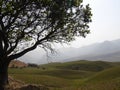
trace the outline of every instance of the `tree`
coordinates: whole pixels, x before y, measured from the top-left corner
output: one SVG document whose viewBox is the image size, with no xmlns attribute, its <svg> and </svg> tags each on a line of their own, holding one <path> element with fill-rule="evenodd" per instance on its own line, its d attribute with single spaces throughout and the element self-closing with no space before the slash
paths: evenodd
<svg viewBox="0 0 120 90">
<path fill-rule="evenodd" d="M 84 7 L 82 4 L 82 0 L 0 0 L 0 90 L 3 90 L 3 86 L 7 84 L 8 82 L 8 66 L 11 61 L 15 59 L 20 57 L 30 51 L 35 49 L 38 46 L 42 48 L 46 48 L 50 49 L 51 47 L 51 43 L 64 43 L 69 42 L 75 40 L 75 36 L 81 36 L 85 37 L 89 32 L 89 22 L 91 22 L 91 15 L 92 17 L 91 10 L 91 9 L 88 4 Z"/>
</svg>

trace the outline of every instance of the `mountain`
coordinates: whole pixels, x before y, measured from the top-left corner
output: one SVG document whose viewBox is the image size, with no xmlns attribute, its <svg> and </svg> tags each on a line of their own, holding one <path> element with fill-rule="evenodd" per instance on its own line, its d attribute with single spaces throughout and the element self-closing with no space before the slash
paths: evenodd
<svg viewBox="0 0 120 90">
<path fill-rule="evenodd" d="M 87 52 L 91 52 L 89 54 L 85 54 L 84 56 L 81 55 L 80 59 L 82 56 L 82 59 L 95 60 L 100 60 L 115 61 L 120 61 L 120 38 L 119 40 L 107 41 L 106 41 L 102 43 L 96 44 L 97 45 L 94 44 L 90 46 L 86 46 L 88 47 L 86 48 L 85 49 L 89 51 Z M 87 48 L 88 48 L 90 49 L 88 50 Z"/>
<path fill-rule="evenodd" d="M 102 55 L 98 55 L 93 57 L 92 55 L 92 57 L 88 57 L 89 59 L 100 60 L 115 61 L 120 61 L 120 50 L 119 52 L 115 52 Z"/>
<path fill-rule="evenodd" d="M 120 39 L 116 40 L 110 41 L 105 41 L 101 43 L 97 43 L 90 45 L 79 48 L 69 48 L 59 49 L 59 53 L 56 55 L 54 54 L 53 56 L 51 53 L 51 57 L 53 60 L 60 61 L 65 61 L 80 60 L 98 60 L 113 61 L 120 61 Z"/>
<path fill-rule="evenodd" d="M 97 43 L 90 45 L 78 48 L 69 47 L 67 48 L 60 48 L 56 50 L 56 53 L 52 54 L 49 52 L 47 52 L 47 55 L 43 50 L 39 49 L 38 49 L 22 57 L 22 61 L 23 60 L 28 63 L 28 62 L 32 62 L 33 64 L 33 62 L 39 64 L 37 63 L 41 64 L 51 62 L 64 62 L 68 61 L 81 60 L 96 60 L 111 61 L 120 61 L 120 39 L 116 40 L 108 41 L 105 41 L 101 43 Z"/>
</svg>

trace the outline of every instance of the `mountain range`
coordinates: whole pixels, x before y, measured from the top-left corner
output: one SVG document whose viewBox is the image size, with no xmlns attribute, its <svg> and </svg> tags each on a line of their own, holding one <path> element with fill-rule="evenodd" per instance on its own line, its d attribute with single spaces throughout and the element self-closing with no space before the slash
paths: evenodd
<svg viewBox="0 0 120 90">
<path fill-rule="evenodd" d="M 120 39 L 116 40 L 108 41 L 105 41 L 101 43 L 97 43 L 90 45 L 78 48 L 68 47 L 70 48 L 62 48 L 55 50 L 58 52 L 53 54 L 52 54 L 48 52 L 48 56 L 49 56 L 48 58 L 44 51 L 40 52 L 38 50 L 31 52 L 33 53 L 29 53 L 21 58 L 24 60 L 28 60 L 28 62 L 42 63 L 53 62 L 64 62 L 68 61 L 81 60 L 95 60 L 110 61 L 120 61 Z"/>
</svg>

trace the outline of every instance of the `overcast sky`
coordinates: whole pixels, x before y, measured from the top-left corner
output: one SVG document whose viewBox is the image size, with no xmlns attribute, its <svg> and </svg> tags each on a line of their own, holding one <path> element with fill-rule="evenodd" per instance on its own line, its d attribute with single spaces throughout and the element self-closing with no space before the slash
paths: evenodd
<svg viewBox="0 0 120 90">
<path fill-rule="evenodd" d="M 111 40 L 120 39 L 120 0 L 83 0 L 84 4 L 88 4 L 89 3 L 91 8 L 92 8 L 93 17 L 92 18 L 92 23 L 90 25 L 91 34 L 88 35 L 85 39 L 83 38 L 77 38 L 77 40 L 73 42 L 72 42 L 71 46 L 74 47 L 78 47 L 91 44 L 93 43 L 106 41 L 107 40 Z"/>
</svg>

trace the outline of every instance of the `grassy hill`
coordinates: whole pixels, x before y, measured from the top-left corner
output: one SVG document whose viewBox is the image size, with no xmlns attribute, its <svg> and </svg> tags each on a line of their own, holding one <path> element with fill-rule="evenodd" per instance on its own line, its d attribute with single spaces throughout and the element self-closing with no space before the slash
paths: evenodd
<svg viewBox="0 0 120 90">
<path fill-rule="evenodd" d="M 40 65 L 39 68 L 29 68 L 31 67 L 25 68 L 10 68 L 9 70 L 9 74 L 16 79 L 18 79 L 28 84 L 32 84 L 43 85 L 50 88 L 52 90 L 120 90 L 120 66 L 119 68 L 120 63 L 118 62 L 113 62 L 95 61 L 89 61 L 84 60 L 80 61 L 77 61 L 61 63 L 49 63 L 51 64 Z"/>
<path fill-rule="evenodd" d="M 120 90 L 120 67 L 119 66 L 117 67 L 113 67 L 97 73 L 95 74 L 83 81 L 81 85 L 79 83 L 80 87 L 79 86 L 78 90 Z"/>
<path fill-rule="evenodd" d="M 90 78 L 89 77 L 88 82 L 97 82 L 100 81 L 98 82 L 102 81 L 106 81 L 118 78 L 120 78 L 120 67 L 114 67 L 109 69 L 108 69 L 98 73 L 94 75 Z"/>
<path fill-rule="evenodd" d="M 62 63 L 54 63 L 43 65 L 40 67 L 50 68 L 63 69 L 72 70 L 76 70 L 91 71 L 96 71 L 94 72 L 99 71 L 101 71 L 105 69 L 109 68 L 115 65 L 116 65 L 118 64 L 103 61 L 92 61 L 83 60 L 79 61 L 75 61 Z"/>
</svg>

